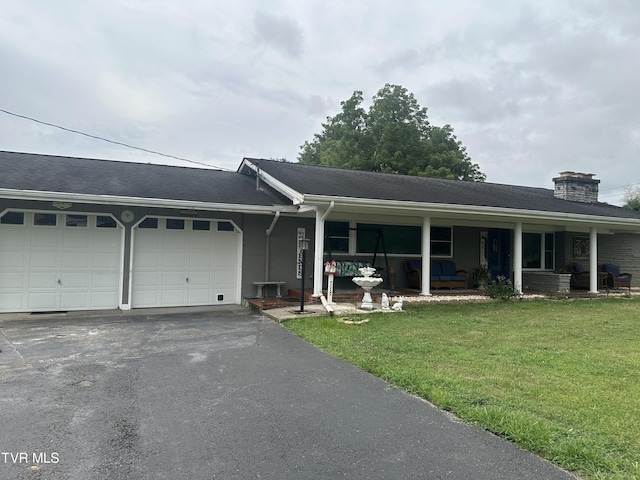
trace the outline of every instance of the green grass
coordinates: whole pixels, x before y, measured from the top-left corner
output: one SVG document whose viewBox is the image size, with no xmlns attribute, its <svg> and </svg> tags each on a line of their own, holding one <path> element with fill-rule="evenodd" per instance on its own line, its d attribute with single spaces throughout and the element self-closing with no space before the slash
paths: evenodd
<svg viewBox="0 0 640 480">
<path fill-rule="evenodd" d="M 288 328 L 315 345 L 443 408 L 453 412 L 462 419 L 493 432 L 588 479 L 640 479 L 640 300 L 627 298 L 608 299 L 420 305 L 406 305 L 405 312 L 394 314 L 373 313 L 368 316 L 370 322 L 359 326 L 343 324 L 330 317 L 294 319 L 285 324 Z"/>
</svg>

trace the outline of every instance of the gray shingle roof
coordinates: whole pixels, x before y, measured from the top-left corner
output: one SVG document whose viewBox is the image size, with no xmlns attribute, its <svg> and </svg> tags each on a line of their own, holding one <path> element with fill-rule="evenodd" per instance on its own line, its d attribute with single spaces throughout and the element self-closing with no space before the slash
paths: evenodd
<svg viewBox="0 0 640 480">
<path fill-rule="evenodd" d="M 301 194 L 366 199 L 460 205 L 495 207 L 547 212 L 560 212 L 581 215 L 592 215 L 608 217 L 640 219 L 640 212 L 604 203 L 586 203 L 563 200 L 554 197 L 554 191 L 550 189 L 480 182 L 473 182 L 339 169 L 260 159 L 245 159 L 253 164 L 258 163 L 261 170 L 274 177 Z"/>
<path fill-rule="evenodd" d="M 24 190 L 152 199 L 166 199 L 209 203 L 236 204 L 259 206 L 282 205 L 290 203 L 278 195 L 257 191 L 255 181 L 249 177 L 233 172 L 196 168 L 80 158 L 9 152 L 0 151 L 0 188 L 16 190 Z"/>
</svg>

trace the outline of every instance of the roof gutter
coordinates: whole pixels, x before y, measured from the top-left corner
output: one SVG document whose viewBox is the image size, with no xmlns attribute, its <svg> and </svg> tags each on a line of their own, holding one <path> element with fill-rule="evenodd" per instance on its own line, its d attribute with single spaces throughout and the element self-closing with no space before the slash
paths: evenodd
<svg viewBox="0 0 640 480">
<path fill-rule="evenodd" d="M 332 197 L 320 195 L 304 195 L 304 201 L 308 204 L 331 204 L 333 209 L 335 205 L 347 207 L 374 208 L 379 211 L 383 208 L 415 212 L 418 215 L 423 216 L 427 214 L 437 213 L 445 215 L 472 215 L 476 217 L 503 217 L 517 219 L 527 219 L 543 221 L 555 220 L 570 223 L 582 224 L 623 225 L 640 229 L 640 219 L 577 214 L 563 212 L 543 211 L 484 206 L 417 202 L 405 201 L 395 201 L 375 199 L 361 199 L 349 197 Z"/>
<path fill-rule="evenodd" d="M 146 207 L 155 207 L 225 211 L 249 213 L 268 213 L 279 212 L 298 213 L 298 208 L 294 206 L 280 205 L 254 205 L 191 201 L 187 200 L 164 199 L 102 195 L 36 191 L 4 189 L 0 188 L 0 196 L 11 199 L 43 201 L 64 201 L 74 203 L 92 203 L 106 205 L 124 205 Z"/>
</svg>

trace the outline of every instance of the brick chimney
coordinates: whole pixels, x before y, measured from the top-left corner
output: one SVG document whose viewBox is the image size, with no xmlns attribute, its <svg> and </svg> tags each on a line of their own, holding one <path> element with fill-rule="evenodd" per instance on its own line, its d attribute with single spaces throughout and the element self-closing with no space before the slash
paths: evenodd
<svg viewBox="0 0 640 480">
<path fill-rule="evenodd" d="M 593 178 L 594 174 L 589 174 L 566 171 L 560 173 L 560 176 L 553 179 L 555 186 L 554 197 L 566 200 L 590 203 L 594 203 L 598 202 L 598 185 L 601 181 Z"/>
</svg>

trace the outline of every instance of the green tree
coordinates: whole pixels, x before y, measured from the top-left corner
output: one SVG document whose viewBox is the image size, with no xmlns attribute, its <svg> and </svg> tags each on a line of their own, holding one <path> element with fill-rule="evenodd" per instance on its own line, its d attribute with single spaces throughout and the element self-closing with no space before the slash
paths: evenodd
<svg viewBox="0 0 640 480">
<path fill-rule="evenodd" d="M 625 193 L 623 199 L 625 203 L 623 207 L 635 210 L 640 210 L 640 186 L 636 186 L 634 187 L 625 187 Z"/>
<path fill-rule="evenodd" d="M 362 107 L 363 93 L 356 90 L 348 100 L 341 102 L 342 111 L 322 124 L 322 132 L 314 135 L 314 140 L 303 144 L 298 158 L 301 163 L 350 169 L 477 181 L 484 181 L 486 177 L 468 156 L 466 149 L 454 134 L 453 128 L 449 125 L 441 127 L 431 125 L 428 120 L 427 109 L 420 106 L 412 93 L 398 85 L 386 84 L 374 97 L 368 112 Z"/>
</svg>

